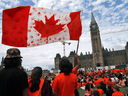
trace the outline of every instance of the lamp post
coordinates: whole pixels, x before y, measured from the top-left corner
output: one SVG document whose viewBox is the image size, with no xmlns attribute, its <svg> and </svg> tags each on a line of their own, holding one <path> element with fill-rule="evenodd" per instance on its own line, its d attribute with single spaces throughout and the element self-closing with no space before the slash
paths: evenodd
<svg viewBox="0 0 128 96">
<path fill-rule="evenodd" d="M 63 49 L 64 55 L 65 57 L 65 44 L 66 44 L 70 45 L 71 43 L 72 42 L 67 42 L 63 41 L 61 42 L 63 45 Z"/>
</svg>

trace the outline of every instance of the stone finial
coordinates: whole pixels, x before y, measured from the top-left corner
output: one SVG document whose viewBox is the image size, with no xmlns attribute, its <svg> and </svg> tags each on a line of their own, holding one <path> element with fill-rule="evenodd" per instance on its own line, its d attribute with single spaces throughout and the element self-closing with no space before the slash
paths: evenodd
<svg viewBox="0 0 128 96">
<path fill-rule="evenodd" d="M 81 51 L 80 55 L 82 56 L 83 54 Z"/>
</svg>

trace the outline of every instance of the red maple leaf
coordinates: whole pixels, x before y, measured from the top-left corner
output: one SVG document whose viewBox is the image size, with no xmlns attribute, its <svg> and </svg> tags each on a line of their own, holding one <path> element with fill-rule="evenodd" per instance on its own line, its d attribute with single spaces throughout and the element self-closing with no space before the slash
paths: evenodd
<svg viewBox="0 0 128 96">
<path fill-rule="evenodd" d="M 34 27 L 41 35 L 41 37 L 47 37 L 58 33 L 63 30 L 63 28 L 64 24 L 60 25 L 62 24 L 56 25 L 57 22 L 58 24 L 59 19 L 55 20 L 54 17 L 55 16 L 53 13 L 53 17 L 52 15 L 48 20 L 47 16 L 45 16 L 46 24 L 44 24 L 42 20 L 40 21 L 36 21 L 35 19 L 35 27 Z"/>
</svg>

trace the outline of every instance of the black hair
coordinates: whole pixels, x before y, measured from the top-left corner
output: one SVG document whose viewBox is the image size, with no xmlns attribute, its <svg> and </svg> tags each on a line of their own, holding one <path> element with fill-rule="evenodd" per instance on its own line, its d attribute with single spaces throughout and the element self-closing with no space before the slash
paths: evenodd
<svg viewBox="0 0 128 96">
<path fill-rule="evenodd" d="M 93 94 L 95 96 L 99 96 L 100 95 L 99 91 L 95 90 L 94 89 Z"/>
<path fill-rule="evenodd" d="M 111 78 L 109 78 L 109 81 L 111 81 Z"/>
<path fill-rule="evenodd" d="M 54 80 L 54 78 L 51 79 Z"/>
<path fill-rule="evenodd" d="M 84 79 L 85 84 L 86 82 L 86 80 Z"/>
<path fill-rule="evenodd" d="M 112 89 L 110 84 L 109 86 L 108 84 L 108 89 Z"/>
<path fill-rule="evenodd" d="M 42 68 L 40 67 L 35 67 L 32 71 L 31 79 L 29 83 L 33 83 L 32 84 L 30 88 L 30 91 L 33 92 L 37 91 L 38 90 L 39 90 L 40 79 L 42 75 Z"/>
<path fill-rule="evenodd" d="M 18 57 L 14 58 L 5 58 L 4 60 L 4 64 L 5 68 L 6 68 L 19 67 L 17 66 L 21 65 L 22 59 Z"/>
<path fill-rule="evenodd" d="M 80 81 L 82 80 L 78 79 L 78 83 L 82 82 Z"/>
<path fill-rule="evenodd" d="M 86 91 L 86 88 L 89 92 L 90 90 L 90 83 L 87 83 L 85 89 Z"/>
<path fill-rule="evenodd" d="M 65 75 L 69 75 L 72 71 L 73 66 L 72 65 L 69 61 L 68 59 L 62 59 L 59 64 L 60 73 L 64 72 Z"/>
<path fill-rule="evenodd" d="M 100 89 L 102 87 L 99 85 L 97 85 L 97 89 Z"/>
<path fill-rule="evenodd" d="M 48 81 L 46 77 L 44 80 L 43 88 L 42 86 L 41 92 L 41 96 L 52 96 L 52 89 L 50 85 L 51 81 L 49 79 Z"/>
</svg>

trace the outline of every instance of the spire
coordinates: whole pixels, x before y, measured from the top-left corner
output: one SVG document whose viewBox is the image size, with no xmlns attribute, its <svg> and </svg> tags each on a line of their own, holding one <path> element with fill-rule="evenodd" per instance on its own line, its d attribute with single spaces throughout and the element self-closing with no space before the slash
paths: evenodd
<svg viewBox="0 0 128 96">
<path fill-rule="evenodd" d="M 93 15 L 93 12 L 91 12 L 91 22 L 92 24 L 96 23 L 95 19 Z"/>
</svg>

